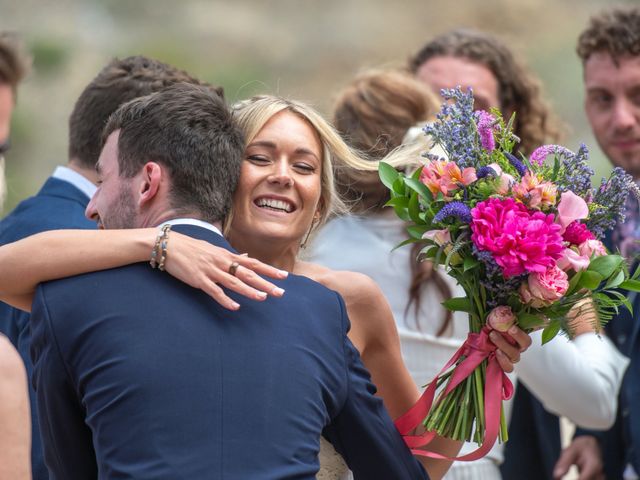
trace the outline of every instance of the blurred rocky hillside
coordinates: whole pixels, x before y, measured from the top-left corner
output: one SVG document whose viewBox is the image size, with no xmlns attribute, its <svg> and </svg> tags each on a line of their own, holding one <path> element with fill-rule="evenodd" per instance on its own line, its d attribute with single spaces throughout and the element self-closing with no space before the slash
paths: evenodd
<svg viewBox="0 0 640 480">
<path fill-rule="evenodd" d="M 470 0 L 396 1 L 374 0 L 236 0 L 232 1 L 210 0 L 58 0 L 54 2 L 31 0 L 0 0 L 0 28 L 20 31 L 35 57 L 34 72 L 20 90 L 12 137 L 13 149 L 8 155 L 9 199 L 6 209 L 12 208 L 18 200 L 33 193 L 54 168 L 66 160 L 67 118 L 80 91 L 110 58 L 142 53 L 173 64 L 209 81 L 223 86 L 230 101 L 261 92 L 278 93 L 310 102 L 329 115 L 334 95 L 358 71 L 367 67 L 400 65 L 432 35 L 460 26 L 481 28 L 502 36 L 543 79 L 548 98 L 572 130 L 566 146 L 575 148 L 580 140 L 591 146 L 599 173 L 607 169 L 583 119 L 582 107 L 581 68 L 574 53 L 575 39 L 590 15 L 612 2 L 604 0 Z"/>
</svg>

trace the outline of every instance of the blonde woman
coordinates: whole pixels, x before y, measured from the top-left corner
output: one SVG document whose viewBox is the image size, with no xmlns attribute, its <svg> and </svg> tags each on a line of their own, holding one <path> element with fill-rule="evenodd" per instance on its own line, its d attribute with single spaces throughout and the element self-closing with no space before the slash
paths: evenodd
<svg viewBox="0 0 640 480">
<path fill-rule="evenodd" d="M 246 145 L 239 184 L 234 195 L 232 214 L 226 223 L 226 235 L 236 250 L 247 253 L 248 257 L 238 256 L 199 241 L 172 232 L 166 267 L 170 273 L 193 286 L 209 292 L 228 308 L 237 308 L 221 290 L 219 285 L 234 287 L 234 279 L 227 271 L 232 262 L 273 274 L 255 259 L 286 271 L 307 276 L 338 292 L 344 297 L 352 327 L 349 336 L 361 355 L 391 416 L 396 417 L 405 412 L 418 399 L 419 391 L 403 364 L 395 325 L 388 305 L 380 288 L 364 275 L 350 272 L 337 272 L 299 260 L 299 252 L 307 238 L 333 213 L 345 209 L 334 188 L 332 165 L 337 162 L 355 165 L 362 162 L 319 114 L 304 104 L 270 96 L 258 96 L 237 106 L 235 116 L 245 135 Z M 37 283 L 46 280 L 148 260 L 157 234 L 155 229 L 120 231 L 63 231 L 43 233 L 0 248 L 0 263 L 3 273 L 0 283 L 0 297 L 27 308 Z M 503 369 L 511 371 L 520 354 L 529 344 L 528 336 L 518 331 L 514 348 L 500 337 L 495 342 L 502 351 L 498 355 Z M 323 448 L 321 462 L 323 478 L 343 478 L 349 473 L 343 461 Z M 446 461 L 422 459 L 431 478 L 440 478 L 450 465 Z M 260 283 L 248 268 L 238 268 L 236 275 L 259 290 L 270 291 L 270 284 Z M 431 446 L 446 455 L 454 455 L 460 447 L 459 443 L 439 437 Z M 256 290 L 249 289 L 247 294 L 253 295 Z"/>
</svg>

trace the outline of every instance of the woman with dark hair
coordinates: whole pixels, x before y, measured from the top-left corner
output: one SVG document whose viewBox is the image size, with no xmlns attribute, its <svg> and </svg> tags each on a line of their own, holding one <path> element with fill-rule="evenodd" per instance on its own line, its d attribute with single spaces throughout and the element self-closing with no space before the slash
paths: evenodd
<svg viewBox="0 0 640 480">
<path fill-rule="evenodd" d="M 496 37 L 484 32 L 468 29 L 456 29 L 437 36 L 425 44 L 409 61 L 409 70 L 422 82 L 436 92 L 443 88 L 452 88 L 459 85 L 465 89 L 469 86 L 473 88 L 476 108 L 487 110 L 491 107 L 498 108 L 506 119 L 516 112 L 514 132 L 521 140 L 517 148 L 524 154 L 528 155 L 538 146 L 548 143 L 557 143 L 562 132 L 561 124 L 542 96 L 541 83 L 504 43 Z"/>
<path fill-rule="evenodd" d="M 335 172 L 337 186 L 354 204 L 351 209 L 358 214 L 335 217 L 319 232 L 312 245 L 311 260 L 336 270 L 348 270 L 364 273 L 378 283 L 388 300 L 396 321 L 404 362 L 417 385 L 429 382 L 466 339 L 468 328 L 467 316 L 459 312 L 452 315 L 439 304 L 452 296 L 465 296 L 464 292 L 453 279 L 427 262 L 416 262 L 420 246 L 392 249 L 406 238 L 405 225 L 390 208 L 380 208 L 388 198 L 388 192 L 377 176 L 377 172 L 367 174 L 358 169 L 342 167 Z M 397 168 L 403 165 L 413 169 L 421 158 L 418 152 L 430 149 L 428 140 L 417 125 L 423 125 L 433 117 L 438 107 L 423 84 L 406 73 L 395 71 L 375 71 L 359 75 L 340 95 L 334 111 L 334 123 L 345 139 L 376 160 L 391 161 Z M 549 408 L 578 422 L 605 426 L 614 418 L 616 402 L 611 392 L 619 388 L 626 361 L 607 340 L 599 341 L 588 318 L 583 318 L 576 332 L 577 341 L 568 343 L 558 339 L 541 349 L 540 332 L 532 334 L 535 343 L 516 368 L 517 375 L 529 384 Z M 471 462 L 454 462 L 445 478 L 458 480 L 475 479 L 501 479 L 498 464 L 502 461 L 502 445 L 496 445 L 484 458 Z M 566 384 L 554 385 L 547 368 L 564 369 Z M 580 391 L 582 400 L 578 402 L 566 391 Z M 464 445 L 461 453 L 468 453 L 475 445 Z M 403 149 L 397 149 L 404 140 Z M 375 160 L 370 167 L 375 170 Z"/>
</svg>

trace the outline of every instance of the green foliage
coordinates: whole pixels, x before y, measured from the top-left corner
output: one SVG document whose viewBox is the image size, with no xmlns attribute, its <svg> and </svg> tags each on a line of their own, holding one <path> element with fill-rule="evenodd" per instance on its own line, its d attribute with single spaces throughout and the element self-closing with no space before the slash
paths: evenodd
<svg viewBox="0 0 640 480">
<path fill-rule="evenodd" d="M 48 75 L 61 70 L 70 58 L 71 50 L 68 44 L 50 37 L 48 38 L 37 38 L 30 42 L 29 48 L 33 56 L 34 69 L 41 75 Z"/>
</svg>

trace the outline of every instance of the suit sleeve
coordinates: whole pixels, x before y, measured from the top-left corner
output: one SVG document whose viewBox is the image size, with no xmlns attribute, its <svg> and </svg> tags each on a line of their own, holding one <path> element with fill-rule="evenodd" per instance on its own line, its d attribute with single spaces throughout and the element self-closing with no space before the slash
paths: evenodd
<svg viewBox="0 0 640 480">
<path fill-rule="evenodd" d="M 376 388 L 371 382 L 370 375 L 362 363 L 358 352 L 347 337 L 345 327 L 344 336 L 344 352 L 347 388 L 345 401 L 337 415 L 325 429 L 324 434 L 331 441 L 338 452 L 342 454 L 356 479 L 379 479 L 392 480 L 429 479 L 420 463 L 415 459 L 405 444 L 384 407 L 381 399 L 375 396 Z M 349 325 L 343 300 L 338 296 L 344 326 Z"/>
<path fill-rule="evenodd" d="M 61 353 L 56 337 L 55 320 L 51 315 L 46 301 L 45 286 L 38 287 L 32 308 L 31 323 L 31 356 L 33 363 L 33 372 L 32 383 L 36 393 L 37 406 L 45 460 L 50 473 L 50 480 L 74 478 L 96 478 L 95 452 L 93 452 L 91 431 L 84 422 L 85 414 Z"/>
</svg>

